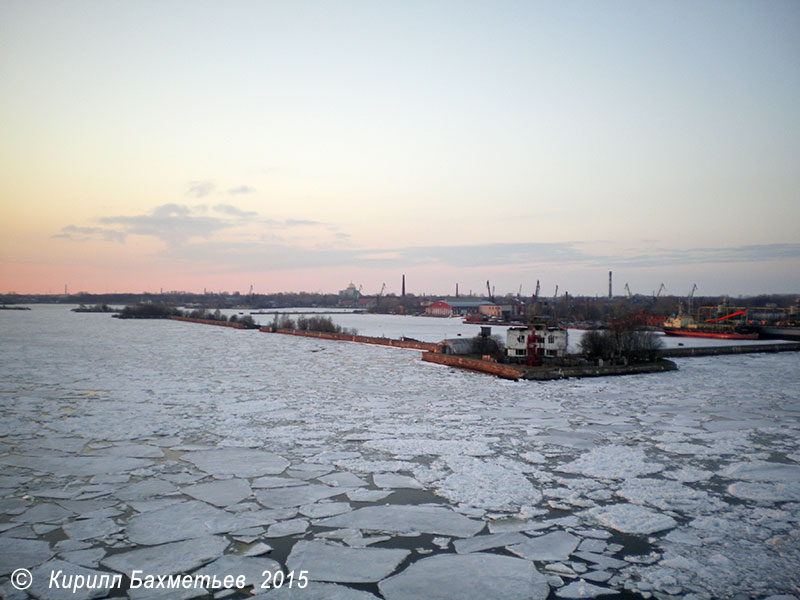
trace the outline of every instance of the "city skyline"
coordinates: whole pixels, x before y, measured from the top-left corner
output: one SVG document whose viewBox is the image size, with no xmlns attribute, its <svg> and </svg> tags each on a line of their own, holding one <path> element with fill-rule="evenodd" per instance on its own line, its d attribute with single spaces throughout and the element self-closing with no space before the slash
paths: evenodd
<svg viewBox="0 0 800 600">
<path fill-rule="evenodd" d="M 735 295 L 800 292 L 800 64 L 800 8 L 796 3 L 682 2 L 669 4 L 548 2 L 460 3 L 213 3 L 176 1 L 167 3 L 7 2 L 0 6 L 0 118 L 5 134 L 0 142 L 0 292 L 59 293 L 64 288 L 97 293 L 155 291 L 161 289 L 337 292 L 351 281 L 370 292 L 399 292 L 403 273 L 413 294 L 481 291 L 489 279 L 499 294 L 533 291 L 538 279 L 544 294 L 606 295 L 610 269 L 617 295 L 626 282 L 634 293 L 650 294 L 663 283 L 670 294 Z"/>
</svg>

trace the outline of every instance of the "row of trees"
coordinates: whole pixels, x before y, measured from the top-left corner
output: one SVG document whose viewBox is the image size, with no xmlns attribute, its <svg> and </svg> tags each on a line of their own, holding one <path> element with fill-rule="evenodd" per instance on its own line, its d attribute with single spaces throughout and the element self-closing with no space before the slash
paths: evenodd
<svg viewBox="0 0 800 600">
<path fill-rule="evenodd" d="M 627 362 L 652 362 L 658 360 L 664 343 L 654 332 L 638 329 L 630 322 L 618 322 L 608 329 L 600 330 L 596 329 L 585 332 L 580 343 L 581 354 L 588 359 L 595 360 L 599 359 L 614 362 L 623 360 Z"/>
<path fill-rule="evenodd" d="M 334 323 L 330 317 L 322 316 L 307 316 L 303 315 L 299 316 L 296 321 L 286 314 L 279 315 L 275 314 L 271 327 L 278 329 L 290 329 L 302 331 L 309 331 L 333 333 L 342 333 L 350 335 L 356 335 L 358 330 L 351 328 L 344 328 Z"/>
<path fill-rule="evenodd" d="M 180 317 L 225 322 L 238 323 L 249 329 L 255 329 L 259 326 L 249 314 L 243 316 L 234 314 L 227 318 L 218 308 L 213 312 L 207 309 L 196 309 L 189 311 L 184 311 L 172 306 L 161 304 L 142 303 L 126 306 L 116 317 L 123 319 L 160 319 L 174 317 Z"/>
</svg>

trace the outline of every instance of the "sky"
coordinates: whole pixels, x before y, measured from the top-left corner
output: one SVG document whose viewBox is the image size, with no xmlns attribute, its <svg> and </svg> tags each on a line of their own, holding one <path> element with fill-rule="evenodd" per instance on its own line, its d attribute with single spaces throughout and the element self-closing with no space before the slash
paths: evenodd
<svg viewBox="0 0 800 600">
<path fill-rule="evenodd" d="M 188 291 L 337 292 L 352 282 L 366 293 L 399 292 L 403 273 L 409 293 L 481 293 L 489 280 L 496 293 L 532 294 L 538 279 L 543 294 L 607 295 L 610 270 L 614 272 L 614 292 L 653 293 L 663 282 L 667 294 L 728 295 L 800 292 L 800 2 L 788 1 L 446 1 L 101 1 L 3 0 L 0 14 L 0 293 Z"/>
</svg>

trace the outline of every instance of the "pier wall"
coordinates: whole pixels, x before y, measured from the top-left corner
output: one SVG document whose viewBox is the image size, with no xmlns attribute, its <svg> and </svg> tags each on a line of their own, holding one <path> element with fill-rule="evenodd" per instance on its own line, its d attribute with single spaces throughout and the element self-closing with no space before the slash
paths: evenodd
<svg viewBox="0 0 800 600">
<path fill-rule="evenodd" d="M 800 351 L 800 343 L 768 343 L 766 344 L 752 344 L 733 346 L 699 347 L 688 348 L 690 347 L 665 349 L 661 351 L 661 355 L 668 358 L 736 354 L 785 352 L 792 351 Z"/>
<path fill-rule="evenodd" d="M 432 352 L 436 350 L 438 344 L 411 340 L 402 340 L 389 338 L 365 336 L 351 334 L 324 332 L 308 331 L 289 329 L 275 329 L 268 326 L 258 328 L 263 332 L 271 332 L 297 336 L 340 341 L 345 341 L 402 348 L 413 349 Z"/>
<path fill-rule="evenodd" d="M 574 377 L 593 377 L 655 373 L 677 370 L 676 364 L 668 360 L 661 360 L 649 363 L 622 365 L 606 365 L 602 366 L 588 365 L 569 367 L 534 367 L 524 368 L 522 378 L 532 380 L 550 380 Z"/>
<path fill-rule="evenodd" d="M 515 367 L 487 361 L 462 357 L 455 355 L 450 355 L 432 352 L 427 352 L 422 355 L 423 361 L 446 365 L 478 372 L 491 374 L 506 379 L 518 380 L 522 375 L 521 370 Z"/>
<path fill-rule="evenodd" d="M 246 327 L 240 323 L 207 319 L 203 319 L 184 317 L 171 316 L 169 319 L 179 321 L 189 322 L 212 325 L 227 327 L 238 329 L 246 329 Z"/>
</svg>

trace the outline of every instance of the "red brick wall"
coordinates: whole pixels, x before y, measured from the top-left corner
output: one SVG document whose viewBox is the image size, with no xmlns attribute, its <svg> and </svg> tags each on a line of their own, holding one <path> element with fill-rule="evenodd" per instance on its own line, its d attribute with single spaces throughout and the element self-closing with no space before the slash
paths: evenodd
<svg viewBox="0 0 800 600">
<path fill-rule="evenodd" d="M 273 332 L 306 337 L 310 337 L 341 341 L 348 341 L 360 343 L 415 349 L 426 351 L 432 351 L 436 349 L 437 344 L 408 340 L 400 340 L 388 338 L 364 336 L 348 334 L 323 332 L 307 331 L 288 329 L 277 329 Z M 264 332 L 272 332 L 272 328 L 264 326 L 259 329 Z"/>
<path fill-rule="evenodd" d="M 220 321 L 206 319 L 202 319 L 183 317 L 172 316 L 170 319 L 180 321 L 190 322 L 213 325 L 228 327 L 239 329 L 245 329 L 245 326 L 239 323 L 234 322 Z"/>
<path fill-rule="evenodd" d="M 432 362 L 469 370 L 492 374 L 502 378 L 516 380 L 523 376 L 520 370 L 512 366 L 486 361 L 430 352 L 427 352 L 422 355 L 422 361 Z"/>
</svg>

